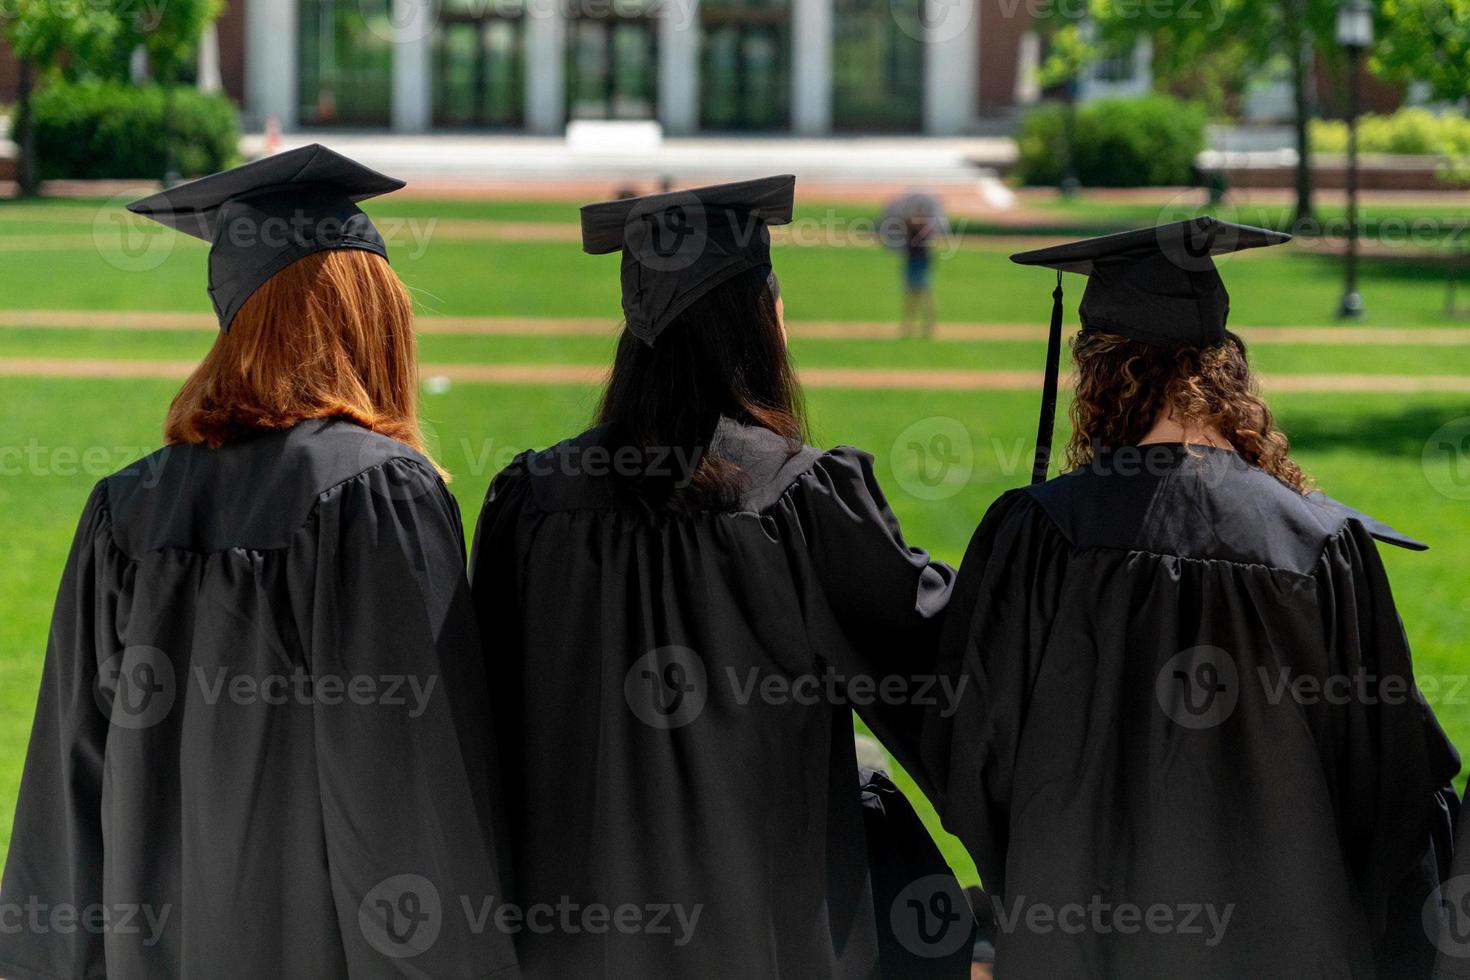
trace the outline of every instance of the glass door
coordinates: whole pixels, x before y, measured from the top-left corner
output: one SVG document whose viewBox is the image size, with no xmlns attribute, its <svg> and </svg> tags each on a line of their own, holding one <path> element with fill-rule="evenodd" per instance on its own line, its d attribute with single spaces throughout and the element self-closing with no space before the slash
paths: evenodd
<svg viewBox="0 0 1470 980">
<path fill-rule="evenodd" d="M 740 0 L 702 4 L 701 87 L 701 128 L 713 130 L 769 130 L 790 128 L 790 84 L 791 86 L 789 8 L 785 6 L 759 6 Z"/>
<path fill-rule="evenodd" d="M 519 17 L 483 16 L 446 10 L 437 25 L 434 43 L 434 124 L 441 127 L 487 128 L 519 128 L 524 124 L 525 72 L 523 19 Z"/>
<path fill-rule="evenodd" d="M 390 123 L 391 107 L 392 29 L 389 0 L 303 0 L 298 7 L 300 33 L 298 54 L 299 118 L 303 125 L 384 127 Z"/>
<path fill-rule="evenodd" d="M 569 119 L 647 120 L 657 118 L 657 22 L 648 16 L 609 14 L 576 16 L 569 25 L 567 88 Z"/>
<path fill-rule="evenodd" d="M 922 0 L 835 0 L 833 66 L 833 128 L 846 131 L 917 132 L 923 127 L 924 43 L 918 38 Z"/>
</svg>

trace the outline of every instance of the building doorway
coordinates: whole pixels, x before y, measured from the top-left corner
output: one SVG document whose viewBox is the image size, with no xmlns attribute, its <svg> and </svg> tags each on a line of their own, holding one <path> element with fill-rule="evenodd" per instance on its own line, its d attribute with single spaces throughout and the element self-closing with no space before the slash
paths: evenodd
<svg viewBox="0 0 1470 980">
<path fill-rule="evenodd" d="M 568 24 L 567 65 L 568 119 L 645 120 L 657 118 L 658 102 L 658 22 L 644 13 L 627 13 L 623 4 L 614 12 L 576 15 Z"/>
<path fill-rule="evenodd" d="M 841 131 L 917 132 L 923 128 L 924 46 L 920 26 L 923 0 L 834 0 L 833 91 L 833 129 Z"/>
<path fill-rule="evenodd" d="M 298 117 L 302 125 L 387 127 L 391 118 L 392 34 L 389 0 L 302 0 L 299 6 L 298 85 Z"/>
<path fill-rule="evenodd" d="M 700 5 L 702 25 L 700 105 L 701 127 L 708 130 L 774 130 L 790 128 L 791 45 L 789 0 L 706 0 Z"/>
<path fill-rule="evenodd" d="M 435 126 L 458 128 L 519 128 L 524 125 L 525 79 L 524 18 L 499 12 L 493 15 L 457 8 L 447 4 L 435 29 L 433 114 Z"/>
</svg>

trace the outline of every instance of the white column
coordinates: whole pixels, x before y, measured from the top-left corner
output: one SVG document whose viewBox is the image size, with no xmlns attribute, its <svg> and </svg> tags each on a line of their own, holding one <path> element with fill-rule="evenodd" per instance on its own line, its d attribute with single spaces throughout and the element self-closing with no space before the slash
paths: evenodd
<svg viewBox="0 0 1470 980">
<path fill-rule="evenodd" d="M 393 32 L 391 118 L 393 131 L 403 133 L 417 133 L 427 131 L 432 123 L 433 97 L 432 73 L 433 69 L 432 44 L 438 9 L 434 0 L 392 0 L 391 17 Z"/>
<path fill-rule="evenodd" d="M 793 0 L 792 23 L 792 128 L 801 135 L 823 135 L 831 130 L 832 105 L 833 0 Z"/>
<path fill-rule="evenodd" d="M 658 81 L 659 119 L 666 133 L 678 135 L 695 132 L 699 125 L 699 0 L 675 0 L 663 5 L 658 28 Z"/>
<path fill-rule="evenodd" d="M 214 94 L 222 91 L 223 86 L 221 77 L 219 43 L 216 23 L 211 20 L 204 28 L 198 43 L 197 70 L 197 87 L 202 92 Z"/>
<path fill-rule="evenodd" d="M 297 51 L 298 11 L 296 0 L 253 0 L 245 5 L 247 59 L 245 70 L 247 112 L 251 125 L 262 126 L 268 116 L 275 116 L 283 129 L 292 129 L 297 123 L 298 81 Z"/>
<path fill-rule="evenodd" d="M 544 135 L 560 135 L 565 130 L 566 108 L 564 47 L 566 43 L 567 25 L 560 0 L 528 0 L 526 7 L 525 39 L 526 53 L 525 117 L 528 131 Z"/>
<path fill-rule="evenodd" d="M 920 0 L 924 5 L 925 60 L 924 65 L 924 128 L 926 133 L 937 135 L 953 135 L 965 132 L 978 114 L 979 0 Z"/>
</svg>

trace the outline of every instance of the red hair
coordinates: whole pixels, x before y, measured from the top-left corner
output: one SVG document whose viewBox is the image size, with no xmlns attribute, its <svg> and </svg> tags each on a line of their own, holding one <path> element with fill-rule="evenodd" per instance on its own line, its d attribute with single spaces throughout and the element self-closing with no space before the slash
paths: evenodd
<svg viewBox="0 0 1470 980">
<path fill-rule="evenodd" d="M 334 250 L 306 256 L 277 273 L 250 297 L 173 400 L 164 427 L 168 443 L 203 443 L 217 447 L 253 430 L 287 428 L 310 419 L 342 418 L 396 439 L 426 454 L 418 418 L 417 356 L 411 301 L 403 285 L 382 257 L 362 250 Z"/>
</svg>

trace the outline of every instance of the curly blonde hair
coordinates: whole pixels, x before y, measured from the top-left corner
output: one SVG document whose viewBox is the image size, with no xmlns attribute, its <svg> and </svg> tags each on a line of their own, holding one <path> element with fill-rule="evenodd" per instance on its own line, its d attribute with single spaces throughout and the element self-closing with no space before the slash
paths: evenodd
<svg viewBox="0 0 1470 980">
<path fill-rule="evenodd" d="M 1098 450 L 1136 445 L 1166 413 L 1186 427 L 1217 430 L 1242 458 L 1303 494 L 1311 489 L 1309 480 L 1291 456 L 1288 439 L 1275 425 L 1271 411 L 1261 395 L 1248 362 L 1245 343 L 1232 332 L 1222 345 L 1200 348 L 1165 349 L 1100 331 L 1083 331 L 1071 343 L 1076 372 L 1076 389 L 1070 412 L 1074 432 L 1066 450 L 1068 466 L 1075 469 L 1090 464 Z"/>
</svg>

